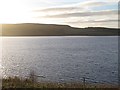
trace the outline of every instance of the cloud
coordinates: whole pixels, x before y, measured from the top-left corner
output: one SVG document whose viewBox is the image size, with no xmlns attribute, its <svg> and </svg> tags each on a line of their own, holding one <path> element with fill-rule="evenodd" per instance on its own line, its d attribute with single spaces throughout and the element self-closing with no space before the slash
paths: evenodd
<svg viewBox="0 0 120 90">
<path fill-rule="evenodd" d="M 120 1 L 118 0 L 106 0 L 109 2 L 113 2 L 118 3 Z"/>
<path fill-rule="evenodd" d="M 109 20 L 91 20 L 81 21 L 69 22 L 65 22 L 68 23 L 75 23 L 73 24 L 78 23 L 107 23 L 114 22 L 118 22 L 118 20 L 116 19 L 111 20 L 113 19 Z"/>
<path fill-rule="evenodd" d="M 118 11 L 116 10 L 108 10 L 104 11 L 99 11 L 95 12 L 97 11 L 85 12 L 79 12 L 71 13 L 67 13 L 55 15 L 51 15 L 43 16 L 45 18 L 64 18 L 77 17 L 82 17 L 91 16 L 95 16 L 108 15 L 109 16 L 110 15 L 114 15 L 118 14 Z"/>
<path fill-rule="evenodd" d="M 37 13 L 37 16 L 35 16 L 37 20 L 39 19 L 42 23 L 45 20 L 47 21 L 45 22 L 50 22 L 50 23 L 52 22 L 60 24 L 68 24 L 68 25 L 80 27 L 81 26 L 101 26 L 99 25 L 104 26 L 113 27 L 117 27 L 117 24 L 116 26 L 118 19 L 117 21 L 118 10 L 113 6 L 117 5 L 117 0 L 85 0 L 87 1 L 82 1 L 74 3 L 65 4 L 60 6 L 61 5 L 50 6 L 41 8 L 41 9 L 39 8 L 33 11 L 33 12 Z M 43 21 L 41 21 L 42 19 Z"/>
<path fill-rule="evenodd" d="M 75 24 L 77 23 L 73 24 L 67 24 L 73 27 L 103 27 L 114 28 L 118 28 L 118 23 L 117 22 L 113 22 L 109 23 L 104 22 L 102 23 L 81 23 Z"/>
<path fill-rule="evenodd" d="M 102 27 L 100 26 L 105 27 L 114 28 L 118 28 L 118 20 L 114 19 L 112 20 L 94 20 L 82 21 L 70 22 L 66 22 L 66 24 L 67 24 L 74 27 L 89 27 L 93 26 L 98 27 Z"/>
<path fill-rule="evenodd" d="M 60 7 L 56 8 L 49 8 L 38 10 L 33 10 L 36 12 L 63 12 L 76 10 L 83 10 L 83 8 L 79 7 Z"/>
<path fill-rule="evenodd" d="M 84 7 L 95 7 L 107 5 L 111 4 L 113 4 L 109 2 L 97 1 L 86 1 L 80 4 L 80 5 Z"/>
<path fill-rule="evenodd" d="M 89 8 L 94 7 L 95 7 L 107 5 L 111 4 L 113 3 L 107 2 L 93 1 L 94 0 L 90 1 L 86 1 L 78 3 L 66 5 L 58 7 L 46 8 L 37 10 L 33 10 L 33 12 L 62 12 L 76 10 L 85 10 L 87 6 L 88 7 L 91 7 Z"/>
</svg>

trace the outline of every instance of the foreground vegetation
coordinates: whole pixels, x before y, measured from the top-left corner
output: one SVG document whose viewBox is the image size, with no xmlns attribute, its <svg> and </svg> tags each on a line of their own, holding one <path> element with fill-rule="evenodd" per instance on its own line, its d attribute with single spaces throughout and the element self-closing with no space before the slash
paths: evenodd
<svg viewBox="0 0 120 90">
<path fill-rule="evenodd" d="M 84 78 L 82 83 L 59 83 L 55 82 L 57 83 L 53 82 L 39 82 L 37 78 L 38 76 L 37 76 L 36 76 L 34 71 L 31 71 L 28 77 L 26 78 L 22 78 L 15 76 L 16 77 L 11 77 L 3 78 L 2 81 L 2 89 L 5 90 L 10 90 L 8 89 L 13 90 L 13 89 L 15 90 L 21 88 L 23 89 L 21 90 L 25 90 L 29 88 L 30 90 L 30 88 L 33 89 L 43 89 L 41 90 L 46 89 L 54 89 L 52 88 L 59 89 L 64 89 L 66 90 L 66 88 L 71 89 L 77 89 L 79 88 L 81 90 L 81 89 L 84 90 L 88 89 L 86 90 L 110 90 L 108 89 L 113 90 L 118 90 L 118 86 L 105 84 L 90 84 L 85 81 L 85 78 Z M 41 76 L 38 77 L 44 78 L 43 76 L 42 76 Z"/>
<path fill-rule="evenodd" d="M 12 88 L 84 88 L 82 89 L 88 88 L 92 88 L 89 90 L 97 90 L 97 88 L 101 89 L 99 88 L 105 88 L 103 89 L 107 88 L 111 88 L 111 90 L 116 90 L 114 89 L 118 87 L 117 86 L 109 85 L 105 85 L 101 84 L 97 85 L 99 84 L 87 84 L 87 82 L 85 86 L 83 83 L 59 83 L 45 82 L 40 83 L 42 82 L 38 82 L 34 79 L 30 77 L 31 78 L 26 78 L 22 79 L 24 78 L 15 77 L 11 78 L 12 77 L 9 77 L 2 80 L 2 86 L 3 90 L 7 88 L 7 89 Z"/>
</svg>

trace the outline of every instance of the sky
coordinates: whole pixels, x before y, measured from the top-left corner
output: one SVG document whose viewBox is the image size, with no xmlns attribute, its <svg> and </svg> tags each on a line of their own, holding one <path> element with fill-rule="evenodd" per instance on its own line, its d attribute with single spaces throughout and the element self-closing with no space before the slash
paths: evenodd
<svg viewBox="0 0 120 90">
<path fill-rule="evenodd" d="M 78 27 L 82 28 L 87 27 L 105 27 L 114 28 L 118 28 L 118 1 L 120 0 L 0 0 L 0 13 L 1 11 L 0 18 L 0 23 L 39 23 L 52 24 L 56 24 L 69 25 L 73 27 Z"/>
</svg>

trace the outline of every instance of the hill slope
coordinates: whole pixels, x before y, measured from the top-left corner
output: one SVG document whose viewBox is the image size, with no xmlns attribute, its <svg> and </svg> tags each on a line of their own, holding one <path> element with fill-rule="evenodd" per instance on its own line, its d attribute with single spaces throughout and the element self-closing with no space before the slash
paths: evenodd
<svg viewBox="0 0 120 90">
<path fill-rule="evenodd" d="M 71 36 L 69 35 L 74 36 L 113 36 L 118 35 L 118 29 L 103 28 L 99 27 L 95 27 L 81 28 L 75 28 L 65 25 L 61 25 L 45 24 L 29 24 L 25 23 L 27 24 L 3 24 L 2 27 L 2 33 L 1 31 L 0 35 L 5 36 Z"/>
</svg>

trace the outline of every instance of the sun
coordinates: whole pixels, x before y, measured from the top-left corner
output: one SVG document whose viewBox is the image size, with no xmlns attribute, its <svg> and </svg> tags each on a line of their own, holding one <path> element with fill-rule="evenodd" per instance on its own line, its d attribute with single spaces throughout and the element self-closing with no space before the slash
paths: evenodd
<svg viewBox="0 0 120 90">
<path fill-rule="evenodd" d="M 28 20 L 29 20 L 30 16 L 29 8 L 27 3 L 23 2 L 23 0 L 0 0 L 0 23 L 19 23 L 24 22 Z"/>
</svg>

